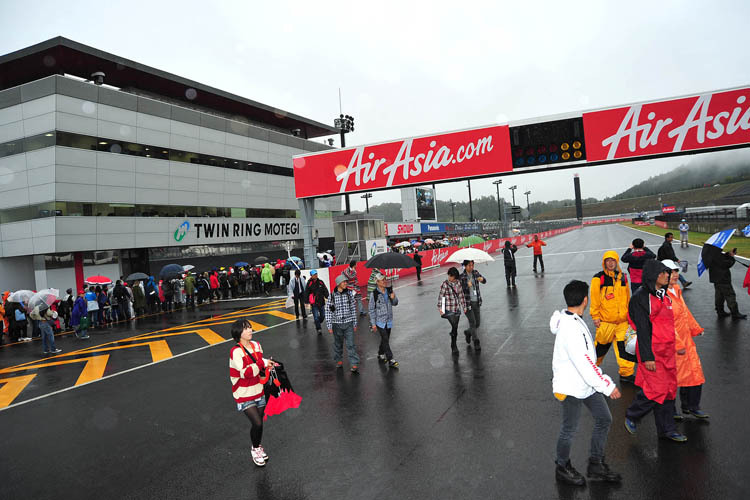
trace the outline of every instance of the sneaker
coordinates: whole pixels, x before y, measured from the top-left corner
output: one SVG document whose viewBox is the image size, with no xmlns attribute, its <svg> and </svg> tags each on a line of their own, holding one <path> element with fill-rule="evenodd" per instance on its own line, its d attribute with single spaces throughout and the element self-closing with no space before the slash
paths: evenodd
<svg viewBox="0 0 750 500">
<path fill-rule="evenodd" d="M 587 470 L 587 477 L 595 481 L 601 481 L 613 483 L 618 483 L 622 481 L 621 475 L 615 472 L 610 470 L 608 465 L 604 461 L 604 459 L 596 459 L 590 458 Z"/>
<path fill-rule="evenodd" d="M 343 361 L 340 361 L 336 362 L 336 368 L 339 369 L 337 368 L 342 368 L 343 366 Z"/>
<path fill-rule="evenodd" d="M 399 363 L 394 359 L 391 359 L 389 362 L 389 366 L 393 368 L 397 368 L 399 367 Z"/>
<path fill-rule="evenodd" d="M 385 354 L 379 354 L 378 357 L 379 361 L 382 362 L 386 362 L 387 360 Z"/>
<path fill-rule="evenodd" d="M 693 282 L 691 281 L 687 281 L 689 282 L 686 282 L 683 288 L 686 289 L 691 286 Z"/>
<path fill-rule="evenodd" d="M 469 330 L 465 330 L 464 332 L 466 343 L 470 345 L 471 343 L 471 331 Z"/>
<path fill-rule="evenodd" d="M 627 431 L 631 434 L 635 434 L 636 432 L 637 426 L 635 422 L 627 418 L 626 417 L 624 424 L 625 427 Z"/>
<path fill-rule="evenodd" d="M 675 412 L 673 416 L 673 417 L 675 421 L 681 421 L 684 419 L 683 415 L 676 411 Z M 689 412 L 684 412 L 687 413 Z"/>
<path fill-rule="evenodd" d="M 477 351 L 481 351 L 481 347 L 480 342 L 479 340 L 475 340 L 474 343 L 474 350 Z"/>
<path fill-rule="evenodd" d="M 91 336 L 87 335 L 83 337 L 81 337 L 81 339 L 86 340 L 86 339 L 90 339 L 90 337 Z"/>
<path fill-rule="evenodd" d="M 46 350 L 44 350 L 43 353 L 43 355 L 49 355 L 50 353 L 50 351 Z"/>
<path fill-rule="evenodd" d="M 55 349 L 50 352 L 53 354 L 61 353 L 62 351 L 62 349 L 58 348 Z"/>
<path fill-rule="evenodd" d="M 262 445 L 258 445 L 260 446 L 256 449 L 260 450 L 261 456 L 263 457 L 264 461 L 268 461 L 268 457 L 269 458 Z"/>
<path fill-rule="evenodd" d="M 358 366 L 356 365 L 352 365 L 350 369 L 351 372 L 353 373 L 357 373 L 358 371 Z"/>
<path fill-rule="evenodd" d="M 262 467 L 265 466 L 265 461 L 259 448 L 253 448 L 255 447 L 251 448 L 251 453 L 252 459 L 256 466 Z"/>
<path fill-rule="evenodd" d="M 318 335 L 322 335 L 322 333 L 321 329 L 317 329 L 317 333 Z"/>
<path fill-rule="evenodd" d="M 692 415 L 696 418 L 703 419 L 707 419 L 711 416 L 710 415 L 701 410 L 686 410 L 688 411 L 683 411 L 683 413 Z"/>
<path fill-rule="evenodd" d="M 556 465 L 555 475 L 557 480 L 569 484 L 577 486 L 584 486 L 586 483 L 585 478 L 574 468 L 569 459 L 565 466 Z"/>
<path fill-rule="evenodd" d="M 659 436 L 660 438 L 673 441 L 682 443 L 687 441 L 687 437 L 680 433 L 676 431 L 672 431 L 664 435 Z"/>
<path fill-rule="evenodd" d="M 459 351 L 455 342 L 451 344 L 451 351 L 453 356 L 457 356 L 459 355 Z"/>
<path fill-rule="evenodd" d="M 21 339 L 25 342 L 28 342 L 33 341 L 33 338 L 31 337 L 25 337 Z"/>
</svg>

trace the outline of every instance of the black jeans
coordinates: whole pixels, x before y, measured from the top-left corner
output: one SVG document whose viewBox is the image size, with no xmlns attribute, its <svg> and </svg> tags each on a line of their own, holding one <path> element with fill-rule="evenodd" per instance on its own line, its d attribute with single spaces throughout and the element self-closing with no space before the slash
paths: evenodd
<svg viewBox="0 0 750 500">
<path fill-rule="evenodd" d="M 591 414 L 594 422 L 590 445 L 590 458 L 597 459 L 603 459 L 608 434 L 612 419 L 610 412 L 603 394 L 596 392 L 587 398 L 579 399 L 568 395 L 562 402 L 562 424 L 557 444 L 556 459 L 557 464 L 563 466 L 568 462 L 573 439 L 577 430 L 582 406 L 586 406 Z"/>
<path fill-rule="evenodd" d="M 509 263 L 505 262 L 505 274 L 507 285 L 510 286 L 511 284 L 515 286 L 516 271 L 516 267 L 515 263 Z"/>
<path fill-rule="evenodd" d="M 385 328 L 377 327 L 377 329 L 381 339 L 378 351 L 378 355 L 384 354 L 389 361 L 393 359 L 393 354 L 389 344 L 389 340 L 391 332 L 391 328 Z"/>
<path fill-rule="evenodd" d="M 636 423 L 647 414 L 653 410 L 658 435 L 661 436 L 665 435 L 676 430 L 673 416 L 675 412 L 674 400 L 666 400 L 661 404 L 647 398 L 642 389 L 639 389 L 637 394 L 630 406 L 626 412 L 626 417 Z"/>
<path fill-rule="evenodd" d="M 679 388 L 681 407 L 683 412 L 700 410 L 700 403 L 702 391 L 702 385 L 681 387 Z"/>
<path fill-rule="evenodd" d="M 456 314 L 450 314 L 446 316 L 451 326 L 451 330 L 450 335 L 453 343 L 454 343 L 458 333 L 457 329 L 460 319 L 460 313 L 456 312 Z"/>
<path fill-rule="evenodd" d="M 535 253 L 533 263 L 533 270 L 537 272 L 537 260 L 540 263 L 542 272 L 544 271 L 544 264 L 543 257 L 541 254 L 537 255 Z"/>
<path fill-rule="evenodd" d="M 421 266 L 417 266 L 416 269 L 417 279 L 418 281 L 421 280 L 421 272 L 422 268 Z"/>
<path fill-rule="evenodd" d="M 481 320 L 480 311 L 480 306 L 478 302 L 473 302 L 473 300 L 470 304 L 470 308 L 466 311 L 466 316 L 469 321 L 470 327 L 467 331 L 475 342 L 479 341 L 478 337 L 477 330 L 480 325 Z"/>
<path fill-rule="evenodd" d="M 302 317 L 305 318 L 307 317 L 306 309 L 304 299 L 301 297 L 293 297 L 294 304 L 295 310 L 295 317 L 299 317 L 300 313 L 300 309 L 301 309 Z"/>
<path fill-rule="evenodd" d="M 715 293 L 715 307 L 717 312 L 724 311 L 724 302 L 726 301 L 728 308 L 733 315 L 738 315 L 739 313 L 735 292 L 731 284 L 720 284 L 714 283 Z"/>
</svg>

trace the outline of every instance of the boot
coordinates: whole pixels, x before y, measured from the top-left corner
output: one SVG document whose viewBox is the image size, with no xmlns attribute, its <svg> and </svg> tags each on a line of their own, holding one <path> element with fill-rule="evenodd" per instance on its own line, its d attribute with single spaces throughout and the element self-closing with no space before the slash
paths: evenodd
<svg viewBox="0 0 750 500">
<path fill-rule="evenodd" d="M 731 310 L 731 317 L 734 319 L 746 319 L 748 315 L 740 313 L 737 307 L 735 307 L 729 310 Z"/>
<path fill-rule="evenodd" d="M 480 342 L 477 338 L 475 341 L 474 339 L 474 350 L 477 351 L 481 351 L 481 347 Z"/>
<path fill-rule="evenodd" d="M 555 474 L 557 480 L 565 483 L 577 486 L 584 486 L 586 483 L 585 478 L 574 468 L 569 459 L 564 467 L 557 464 Z"/>
<path fill-rule="evenodd" d="M 451 347 L 452 355 L 454 356 L 458 356 L 459 352 L 456 342 L 457 335 L 451 335 Z"/>
<path fill-rule="evenodd" d="M 608 482 L 613 483 L 619 483 L 622 479 L 621 475 L 609 469 L 609 467 L 605 462 L 603 458 L 599 459 L 590 458 L 587 470 L 587 475 L 591 480 Z"/>
</svg>

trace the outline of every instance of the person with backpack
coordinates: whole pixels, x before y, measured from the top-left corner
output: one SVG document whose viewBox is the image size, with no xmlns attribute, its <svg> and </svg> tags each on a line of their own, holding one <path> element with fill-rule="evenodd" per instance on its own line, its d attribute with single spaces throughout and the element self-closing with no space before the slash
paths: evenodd
<svg viewBox="0 0 750 500">
<path fill-rule="evenodd" d="M 117 305 L 118 319 L 130 319 L 129 308 L 129 295 L 125 286 L 123 285 L 121 280 L 117 280 L 112 293 L 114 301 Z"/>
<path fill-rule="evenodd" d="M 76 338 L 82 340 L 89 339 L 89 336 L 87 332 L 90 322 L 88 315 L 88 302 L 85 298 L 85 290 L 82 289 L 78 291 L 78 295 L 73 307 L 71 315 L 71 320 L 70 325 L 74 327 Z"/>
<path fill-rule="evenodd" d="M 372 293 L 369 298 L 369 312 L 370 322 L 373 332 L 379 334 L 381 339 L 378 351 L 378 358 L 380 362 L 387 363 L 391 367 L 398 368 L 399 364 L 394 358 L 389 342 L 390 337 L 393 324 L 393 307 L 398 305 L 399 302 L 392 287 L 387 287 L 386 277 L 379 273 L 375 277 L 377 287 Z"/>
<path fill-rule="evenodd" d="M 656 256 L 651 250 L 646 247 L 644 240 L 640 238 L 636 238 L 632 242 L 630 246 L 621 257 L 622 262 L 628 263 L 628 272 L 630 276 L 630 281 L 631 291 L 634 292 L 641 286 L 643 269 L 646 262 L 650 260 L 655 260 Z"/>
<path fill-rule="evenodd" d="M 325 308 L 326 299 L 330 296 L 325 284 L 319 278 L 316 270 L 310 270 L 310 278 L 307 284 L 304 295 L 311 308 L 312 313 L 318 335 L 322 335 L 321 326 L 321 321 L 325 319 Z"/>
<path fill-rule="evenodd" d="M 672 246 L 673 237 L 673 233 L 669 232 L 665 234 L 665 239 L 657 252 L 657 260 L 661 261 L 668 260 L 677 263 L 679 261 Z M 693 283 L 688 281 L 680 274 L 678 274 L 679 280 L 683 289 L 686 289 Z"/>
<path fill-rule="evenodd" d="M 582 406 L 586 407 L 592 416 L 594 423 L 591 439 L 587 475 L 592 480 L 619 483 L 622 479 L 620 475 L 610 470 L 605 461 L 605 449 L 612 418 L 605 396 L 614 400 L 620 398 L 621 393 L 609 376 L 605 375 L 593 361 L 596 355 L 592 336 L 583 318 L 588 302 L 588 284 L 574 279 L 566 285 L 563 292 L 567 308 L 553 313 L 549 323 L 551 332 L 555 337 L 552 364 L 553 373 L 552 388 L 555 398 L 561 402 L 562 412 L 562 423 L 556 447 L 556 480 L 577 486 L 585 486 L 585 478 L 571 465 L 570 452 L 579 421 Z"/>
<path fill-rule="evenodd" d="M 518 250 L 517 247 L 508 240 L 506 240 L 502 250 L 504 263 L 507 288 L 516 287 L 516 277 L 517 273 L 515 255 Z"/>
<path fill-rule="evenodd" d="M 461 284 L 459 272 L 454 266 L 447 271 L 448 277 L 441 285 L 438 297 L 437 308 L 442 317 L 448 320 L 451 326 L 451 330 L 450 334 L 452 355 L 457 356 L 459 355 L 457 344 L 458 325 L 460 320 L 461 314 L 467 312 L 467 306 Z"/>
<path fill-rule="evenodd" d="M 28 335 L 28 321 L 23 303 L 9 302 L 6 308 L 7 314 L 9 314 L 11 335 L 11 341 L 15 342 L 19 341 L 26 342 L 33 340 Z"/>
<path fill-rule="evenodd" d="M 44 355 L 55 354 L 62 352 L 62 349 L 57 348 L 55 344 L 53 326 L 58 315 L 55 311 L 50 308 L 45 309 L 44 311 L 40 312 L 38 307 L 35 307 L 30 316 L 33 320 L 38 321 L 39 327 L 41 331 L 41 335 Z"/>
</svg>

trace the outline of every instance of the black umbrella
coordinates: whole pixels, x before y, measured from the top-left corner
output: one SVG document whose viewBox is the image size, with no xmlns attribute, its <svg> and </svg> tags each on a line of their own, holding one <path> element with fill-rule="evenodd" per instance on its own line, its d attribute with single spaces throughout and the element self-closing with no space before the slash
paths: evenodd
<svg viewBox="0 0 750 500">
<path fill-rule="evenodd" d="M 378 254 L 372 257 L 366 262 L 365 267 L 370 268 L 387 269 L 406 268 L 417 267 L 416 261 L 404 254 L 397 252 L 387 252 Z"/>
<path fill-rule="evenodd" d="M 177 264 L 168 264 L 162 268 L 158 276 L 163 279 L 168 279 L 174 277 L 183 275 L 184 270 L 182 266 Z"/>
<path fill-rule="evenodd" d="M 259 256 L 254 259 L 254 263 L 257 264 L 263 264 L 269 261 L 269 260 L 267 257 L 263 256 Z"/>
<path fill-rule="evenodd" d="M 140 272 L 136 272 L 127 276 L 125 281 L 128 282 L 146 280 L 150 279 L 149 278 L 149 276 L 144 273 Z"/>
</svg>

